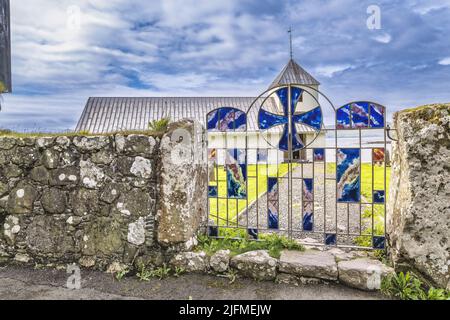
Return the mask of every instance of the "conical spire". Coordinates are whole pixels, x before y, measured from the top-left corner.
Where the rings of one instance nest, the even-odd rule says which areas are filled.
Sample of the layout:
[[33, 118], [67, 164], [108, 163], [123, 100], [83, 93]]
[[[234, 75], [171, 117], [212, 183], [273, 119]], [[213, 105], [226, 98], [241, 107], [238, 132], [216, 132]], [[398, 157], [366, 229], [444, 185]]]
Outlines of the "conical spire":
[[292, 84], [313, 85], [320, 85], [320, 83], [291, 58], [288, 63], [281, 72], [276, 78], [271, 85], [269, 89], [282, 85]]

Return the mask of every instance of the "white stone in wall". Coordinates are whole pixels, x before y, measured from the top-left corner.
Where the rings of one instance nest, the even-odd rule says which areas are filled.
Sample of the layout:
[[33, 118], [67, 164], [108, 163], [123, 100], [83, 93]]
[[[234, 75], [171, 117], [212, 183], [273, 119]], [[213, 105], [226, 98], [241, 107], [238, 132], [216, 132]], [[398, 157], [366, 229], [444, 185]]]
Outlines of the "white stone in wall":
[[149, 160], [142, 157], [136, 157], [134, 162], [130, 170], [132, 174], [138, 177], [144, 178], [147, 179], [151, 178], [152, 174], [152, 162]]
[[145, 243], [145, 219], [142, 217], [135, 222], [128, 225], [128, 234], [127, 238], [129, 243], [139, 246]]

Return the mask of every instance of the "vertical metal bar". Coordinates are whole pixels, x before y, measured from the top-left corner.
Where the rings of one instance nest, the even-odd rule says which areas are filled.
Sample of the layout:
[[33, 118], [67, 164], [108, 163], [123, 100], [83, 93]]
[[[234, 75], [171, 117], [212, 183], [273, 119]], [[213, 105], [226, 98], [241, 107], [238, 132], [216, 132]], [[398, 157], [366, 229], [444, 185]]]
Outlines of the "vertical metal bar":
[[[387, 183], [387, 171], [386, 167], [387, 153], [387, 140], [386, 133], [387, 135], [386, 126], [386, 111], [384, 108], [385, 122], [385, 127], [383, 131], [384, 133], [384, 190], [385, 194], [384, 205], [384, 231], [383, 236], [386, 237], [386, 227], [387, 229], [386, 213], [388, 196]], [[387, 248], [387, 246], [385, 246], [385, 251]]]
[[292, 199], [292, 162], [293, 156], [292, 149], [292, 112], [291, 108], [292, 102], [292, 88], [290, 84], [288, 86], [288, 107], [287, 105], [288, 111], [288, 154], [289, 152], [288, 159], [288, 237], [292, 240]]

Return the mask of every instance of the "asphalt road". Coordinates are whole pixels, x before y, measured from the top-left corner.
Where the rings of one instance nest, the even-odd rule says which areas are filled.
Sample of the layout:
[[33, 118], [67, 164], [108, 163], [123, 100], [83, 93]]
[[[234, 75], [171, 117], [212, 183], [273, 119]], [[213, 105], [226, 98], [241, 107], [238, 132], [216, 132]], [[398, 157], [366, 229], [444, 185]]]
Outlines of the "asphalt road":
[[245, 279], [239, 279], [231, 285], [227, 279], [212, 276], [191, 274], [175, 278], [174, 277], [162, 280], [155, 279], [145, 283], [134, 277], [128, 277], [118, 281], [108, 274], [92, 271], [81, 271], [81, 289], [77, 290], [67, 289], [67, 281], [69, 276], [65, 270], [36, 270], [32, 268], [7, 266], [0, 268], [0, 300], [114, 300], [133, 299], [158, 300], [296, 300], [362, 300], [383, 299], [379, 293], [369, 293], [332, 284], [295, 286], [270, 282], [256, 282]]

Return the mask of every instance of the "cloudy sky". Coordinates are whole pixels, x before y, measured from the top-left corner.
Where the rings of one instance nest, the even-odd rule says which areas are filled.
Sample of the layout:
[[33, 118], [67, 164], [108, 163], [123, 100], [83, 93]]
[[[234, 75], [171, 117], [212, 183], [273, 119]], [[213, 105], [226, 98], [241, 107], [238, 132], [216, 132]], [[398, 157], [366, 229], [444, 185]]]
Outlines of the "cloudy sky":
[[[450, 102], [450, 0], [388, 0], [384, 1], [338, 0], [281, 1], [276, 0], [25, 0], [12, 0], [12, 37], [14, 93], [3, 97], [0, 127], [18, 130], [35, 130], [46, 131], [73, 129], [89, 96], [254, 96], [264, 91], [289, 59], [287, 28], [291, 25], [294, 30], [294, 54], [297, 61], [322, 83], [321, 91], [328, 95], [337, 106], [355, 100], [373, 100], [386, 105], [391, 111], [433, 102]], [[367, 26], [369, 5], [377, 5], [381, 11], [381, 29], [370, 30]]]

